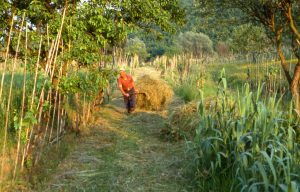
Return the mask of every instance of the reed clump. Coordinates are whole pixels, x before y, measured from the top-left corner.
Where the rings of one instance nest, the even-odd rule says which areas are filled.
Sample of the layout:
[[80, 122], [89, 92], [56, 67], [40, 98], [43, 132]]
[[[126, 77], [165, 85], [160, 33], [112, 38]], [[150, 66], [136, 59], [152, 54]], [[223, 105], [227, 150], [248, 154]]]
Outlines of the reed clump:
[[204, 190], [223, 191], [223, 189], [232, 189], [229, 191], [298, 191], [299, 187], [299, 146], [295, 129], [299, 123], [299, 117], [294, 112], [292, 103], [289, 108], [282, 108], [283, 101], [275, 96], [266, 98], [262, 96], [264, 88], [260, 85], [256, 91], [251, 91], [250, 85], [246, 84], [241, 91], [237, 91], [237, 96], [229, 95], [226, 88], [226, 80], [224, 79], [224, 86], [219, 93], [218, 100], [216, 104], [217, 110], [207, 110], [203, 98], [198, 105], [198, 112], [201, 116], [201, 120], [195, 131], [195, 137], [188, 142], [187, 153], [191, 160], [190, 169], [193, 173], [193, 177], [198, 185]]

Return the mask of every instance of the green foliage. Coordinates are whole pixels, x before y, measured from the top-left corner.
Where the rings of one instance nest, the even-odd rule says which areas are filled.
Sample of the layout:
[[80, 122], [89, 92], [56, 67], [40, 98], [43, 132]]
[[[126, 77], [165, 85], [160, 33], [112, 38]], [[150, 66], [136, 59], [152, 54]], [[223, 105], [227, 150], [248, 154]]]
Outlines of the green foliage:
[[[119, 45], [124, 43], [127, 36], [128, 31], [134, 28], [140, 28], [149, 32], [154, 31], [160, 32], [163, 31], [175, 31], [175, 25], [183, 22], [184, 13], [178, 1], [163, 1], [153, 0], [139, 1], [129, 0], [121, 1], [117, 0], [107, 1], [95, 1], [91, 0], [83, 1], [76, 0], [71, 2], [67, 1], [43, 1], [39, 0], [31, 1], [24, 1], [15, 0], [11, 1], [1, 1], [0, 22], [0, 41], [3, 46], [7, 37], [13, 10], [15, 14], [15, 24], [13, 27], [17, 29], [21, 21], [21, 13], [26, 12], [26, 20], [29, 24], [29, 57], [36, 57], [38, 52], [38, 42], [41, 35], [48, 37], [52, 40], [54, 40], [61, 25], [63, 8], [66, 8], [66, 12], [62, 34], [63, 46], [66, 49], [64, 53], [67, 58], [77, 60], [79, 64], [91, 64], [101, 60], [101, 50], [111, 46]], [[49, 48], [48, 41], [42, 42], [42, 50], [41, 57], [46, 59]], [[14, 29], [12, 36], [12, 45], [10, 51], [14, 53], [16, 46], [16, 34]], [[21, 48], [22, 52], [19, 56], [24, 56], [24, 49]], [[63, 52], [59, 49], [59, 54]]]
[[190, 155], [196, 183], [202, 190], [227, 191], [295, 191], [299, 189], [299, 183], [298, 174], [300, 169], [299, 162], [299, 145], [296, 141], [296, 132], [298, 119], [293, 113], [293, 106], [291, 105], [289, 111], [281, 111], [282, 99], [276, 99], [276, 95], [267, 99], [261, 98], [262, 86], [255, 92], [250, 91], [249, 85], [246, 85], [240, 94], [235, 97], [227, 93], [226, 79], [222, 78], [219, 94], [216, 102], [216, 106], [207, 110], [202, 99], [199, 105], [199, 112], [201, 116], [201, 120], [199, 126], [196, 131], [196, 135], [193, 141], [189, 142], [188, 151]]
[[185, 102], [189, 102], [194, 100], [199, 99], [199, 95], [198, 90], [192, 85], [188, 84], [184, 84], [182, 85], [181, 85], [175, 88], [175, 93], [181, 97]]
[[195, 1], [193, 0], [182, 0], [186, 11], [186, 17], [187, 23], [183, 30], [184, 31], [194, 31], [203, 33], [208, 35], [215, 44], [220, 41], [226, 42], [229, 39], [234, 28], [245, 22], [244, 18], [244, 14], [240, 11], [218, 5], [217, 3], [215, 4], [210, 1], [203, 1], [199, 0]]
[[197, 58], [201, 58], [205, 56], [205, 55], [209, 55], [213, 53], [213, 44], [209, 37], [206, 35], [205, 34], [192, 32], [191, 31], [189, 32], [181, 33], [178, 38], [178, 42], [179, 44], [182, 48], [184, 52], [185, 53], [189, 54], [193, 54], [193, 56]]
[[148, 56], [145, 43], [143, 41], [136, 37], [137, 38], [129, 39], [127, 42], [124, 49], [125, 49], [125, 54], [131, 57], [133, 57], [135, 55], [140, 56], [138, 57], [142, 60], [145, 60]]
[[138, 30], [133, 32], [128, 35], [129, 38], [136, 38], [136, 37], [140, 39], [145, 43], [147, 51], [149, 55], [148, 59], [152, 59], [159, 56], [165, 55], [170, 56], [177, 55], [181, 53], [182, 53], [181, 47], [176, 42], [176, 34], [172, 34], [167, 32], [160, 31], [160, 35], [156, 33], [150, 33], [146, 35], [145, 34], [143, 30]]
[[32, 109], [27, 111], [26, 112], [21, 122], [21, 119], [20, 114], [15, 114], [13, 118], [13, 123], [15, 130], [16, 134], [21, 128], [21, 142], [24, 144], [29, 141], [26, 141], [26, 129], [32, 127], [38, 123], [38, 121], [36, 117], [38, 112]]
[[63, 77], [59, 85], [59, 89], [62, 93], [66, 94], [83, 93], [85, 94], [92, 99], [99, 91], [104, 89], [108, 85], [109, 81], [117, 76], [117, 71], [115, 71], [108, 69], [99, 69], [101, 70], [90, 69], [89, 71], [79, 72], [73, 73], [68, 76]]
[[269, 48], [271, 47], [272, 43], [268, 38], [263, 28], [249, 24], [245, 24], [237, 27], [233, 30], [230, 43], [230, 46], [233, 51], [237, 53], [247, 54], [248, 53], [260, 53], [265, 51]]

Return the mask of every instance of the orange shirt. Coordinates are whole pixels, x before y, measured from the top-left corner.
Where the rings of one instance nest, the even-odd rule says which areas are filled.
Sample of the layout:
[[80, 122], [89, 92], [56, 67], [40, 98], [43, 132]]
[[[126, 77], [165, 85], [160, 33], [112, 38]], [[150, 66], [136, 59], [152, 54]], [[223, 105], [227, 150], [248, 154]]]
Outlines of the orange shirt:
[[133, 80], [131, 76], [130, 75], [126, 75], [127, 77], [127, 79], [125, 79], [121, 77], [119, 77], [118, 81], [118, 85], [122, 85], [122, 89], [125, 91], [128, 91], [133, 88], [134, 81]]

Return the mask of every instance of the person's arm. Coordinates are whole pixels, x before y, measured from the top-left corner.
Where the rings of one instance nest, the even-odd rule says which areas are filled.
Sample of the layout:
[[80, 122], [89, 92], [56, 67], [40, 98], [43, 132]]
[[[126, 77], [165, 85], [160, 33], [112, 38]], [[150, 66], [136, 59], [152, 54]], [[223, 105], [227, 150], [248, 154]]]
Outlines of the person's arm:
[[118, 82], [118, 87], [122, 94], [122, 95], [128, 97], [129, 95], [127, 92], [126, 94], [122, 87], [122, 85], [119, 79]]
[[135, 93], [138, 93], [139, 92], [136, 88], [134, 80], [132, 78], [132, 82]]

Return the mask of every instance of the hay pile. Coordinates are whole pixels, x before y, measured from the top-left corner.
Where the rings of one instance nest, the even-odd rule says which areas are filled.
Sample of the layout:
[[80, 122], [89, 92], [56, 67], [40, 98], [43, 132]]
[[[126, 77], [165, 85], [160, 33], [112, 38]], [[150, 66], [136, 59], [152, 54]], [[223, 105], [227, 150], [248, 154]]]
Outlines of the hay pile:
[[[174, 141], [178, 141], [184, 139], [184, 138], [188, 139], [192, 139], [195, 135], [196, 131], [196, 129], [199, 125], [201, 120], [201, 118], [200, 114], [198, 110], [197, 111], [199, 102], [194, 101], [193, 102], [173, 108], [169, 115], [167, 124], [166, 128], [162, 129], [161, 132], [161, 136], [165, 139]], [[221, 105], [218, 104], [218, 98], [214, 97], [211, 97], [204, 100], [204, 105], [205, 111], [211, 113], [215, 113], [220, 110], [221, 110]], [[231, 102], [233, 101], [228, 101], [228, 107], [233, 108], [231, 107], [235, 104]]]
[[173, 109], [168, 119], [168, 123], [167, 127], [161, 130], [161, 133], [164, 138], [170, 140], [180, 140], [186, 138], [192, 138], [195, 134], [195, 129], [199, 126], [200, 120], [200, 116], [198, 112], [197, 111], [197, 104], [196, 102], [192, 102], [185, 105]]
[[141, 109], [152, 110], [161, 110], [165, 108], [170, 102], [171, 101], [173, 96], [173, 92], [170, 86], [165, 82], [164, 81], [151, 78], [149, 75], [144, 75], [137, 80], [137, 84], [136, 86], [139, 91], [139, 93], [137, 97], [137, 107]]

